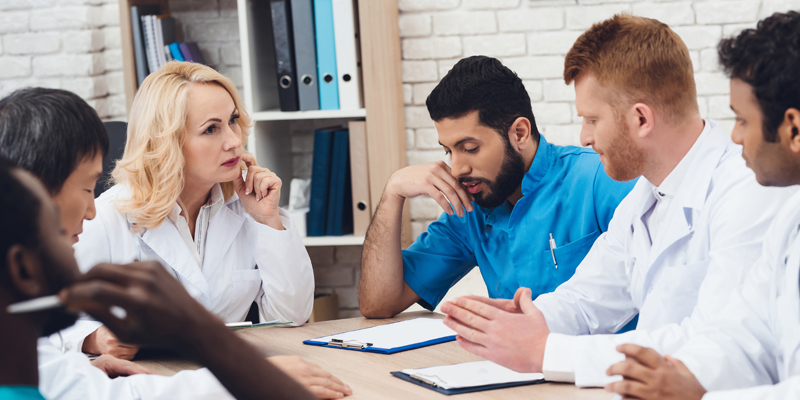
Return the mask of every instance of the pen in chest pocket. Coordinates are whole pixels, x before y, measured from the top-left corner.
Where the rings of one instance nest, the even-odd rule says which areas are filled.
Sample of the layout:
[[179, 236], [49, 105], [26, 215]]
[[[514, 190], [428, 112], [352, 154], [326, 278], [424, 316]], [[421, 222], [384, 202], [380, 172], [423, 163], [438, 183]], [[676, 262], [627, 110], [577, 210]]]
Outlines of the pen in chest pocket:
[[556, 249], [556, 244], [554, 239], [552, 235], [552, 233], [549, 234], [550, 237], [549, 242], [550, 250], [554, 265], [556, 269], [558, 269], [558, 265], [554, 253], [555, 247]]

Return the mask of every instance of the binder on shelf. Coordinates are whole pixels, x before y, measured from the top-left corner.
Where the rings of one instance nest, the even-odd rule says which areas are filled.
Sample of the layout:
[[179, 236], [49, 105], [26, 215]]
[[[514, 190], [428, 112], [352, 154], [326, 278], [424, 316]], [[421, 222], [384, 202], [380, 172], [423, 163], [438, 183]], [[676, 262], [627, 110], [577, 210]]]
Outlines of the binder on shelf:
[[350, 168], [352, 201], [353, 227], [353, 232], [354, 236], [365, 236], [371, 220], [371, 210], [369, 186], [369, 168], [367, 154], [366, 121], [349, 121]]
[[292, 29], [293, 33], [295, 61], [298, 80], [297, 85], [299, 110], [303, 111], [312, 110], [319, 110], [319, 93], [317, 79], [317, 68], [312, 0], [291, 0]]
[[172, 43], [168, 45], [168, 47], [172, 56], [175, 60], [183, 62], [184, 61], [186, 61], [181, 52], [179, 43]]
[[333, 236], [339, 236], [352, 233], [353, 229], [352, 202], [352, 197], [350, 183], [349, 146], [349, 137], [347, 129], [343, 129], [334, 132], [330, 178], [326, 227], [326, 235]]
[[195, 62], [194, 57], [193, 57], [189, 48], [188, 43], [179, 43], [179, 48], [182, 55], [185, 61], [191, 62]]
[[294, 63], [294, 54], [291, 21], [291, 13], [289, 5], [289, 0], [271, 0], [270, 4], [275, 48], [275, 57], [277, 76], [279, 98], [281, 111], [299, 111], [296, 71], [296, 67]]
[[[205, 60], [196, 42], [190, 42], [186, 44], [187, 49], [191, 55], [193, 61], [202, 64], [207, 65]], [[181, 50], [183, 50], [182, 43], [181, 45]], [[184, 53], [184, 57], [186, 56]]]
[[318, 84], [320, 107], [321, 110], [339, 110], [338, 78], [336, 66], [336, 54], [332, 5], [332, 0], [314, 0], [314, 23], [316, 42], [316, 51]]
[[167, 61], [166, 56], [164, 52], [164, 41], [161, 22], [160, 21], [163, 16], [159, 15], [157, 16], [151, 16], [153, 23], [155, 35], [155, 41], [156, 51], [158, 59], [158, 68], [162, 67]]
[[339, 109], [358, 109], [364, 107], [361, 99], [360, 76], [357, 47], [357, 39], [355, 27], [355, 11], [353, 5], [353, 0], [332, 0], [334, 33], [336, 53], [336, 63], [338, 75]]
[[314, 150], [312, 162], [311, 191], [309, 202], [309, 210], [307, 222], [307, 236], [324, 236], [326, 231], [328, 194], [329, 190], [331, 162], [334, 133], [337, 128], [322, 128], [315, 130], [314, 141]]
[[543, 383], [545, 377], [540, 373], [519, 373], [503, 367], [490, 361], [478, 361], [458, 364], [416, 369], [406, 369], [389, 373], [393, 376], [446, 395], [460, 394], [511, 387]]
[[148, 68], [150, 73], [157, 71], [159, 68], [158, 55], [156, 47], [155, 28], [153, 22], [153, 15], [145, 15], [141, 16], [142, 24], [144, 32], [145, 44]]
[[415, 318], [408, 320], [381, 325], [348, 332], [341, 333], [303, 341], [303, 344], [351, 350], [387, 354], [391, 354], [403, 351], [455, 340], [456, 333], [444, 325], [443, 320], [428, 318]]
[[144, 30], [141, 15], [160, 14], [160, 6], [156, 5], [144, 5], [142, 6], [133, 6], [130, 8], [132, 36], [134, 47], [134, 54], [135, 68], [137, 80], [137, 85], [140, 85], [149, 73], [145, 42]]
[[177, 41], [176, 36], [175, 19], [168, 14], [156, 16], [160, 34], [160, 46], [164, 55], [165, 63], [171, 61], [172, 57], [168, 48], [168, 45]]

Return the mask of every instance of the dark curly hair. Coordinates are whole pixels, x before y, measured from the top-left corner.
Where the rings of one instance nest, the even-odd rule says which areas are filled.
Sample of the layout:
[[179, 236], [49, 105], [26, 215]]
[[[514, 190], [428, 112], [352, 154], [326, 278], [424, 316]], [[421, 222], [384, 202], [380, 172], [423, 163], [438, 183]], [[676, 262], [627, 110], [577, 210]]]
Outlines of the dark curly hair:
[[531, 125], [531, 137], [538, 142], [539, 134], [532, 110], [530, 98], [520, 78], [511, 70], [495, 58], [483, 56], [473, 56], [459, 60], [433, 90], [426, 100], [426, 105], [432, 120], [437, 122], [447, 118], [460, 118], [473, 111], [478, 111], [480, 123], [496, 131], [508, 142], [508, 131], [515, 120], [519, 117], [527, 118]]
[[719, 60], [725, 71], [730, 77], [740, 79], [753, 86], [755, 95], [764, 116], [763, 130], [764, 140], [770, 142], [777, 142], [777, 130], [783, 121], [786, 110], [790, 108], [800, 109], [800, 13], [793, 11], [785, 13], [777, 13], [759, 22], [756, 29], [745, 29], [737, 37], [724, 39], [718, 45]]

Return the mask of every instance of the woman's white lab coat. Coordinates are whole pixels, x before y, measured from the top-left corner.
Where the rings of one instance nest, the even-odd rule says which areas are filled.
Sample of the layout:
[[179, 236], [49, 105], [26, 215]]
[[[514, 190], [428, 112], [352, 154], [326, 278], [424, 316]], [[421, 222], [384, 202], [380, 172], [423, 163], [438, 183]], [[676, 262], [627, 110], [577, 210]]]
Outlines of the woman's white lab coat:
[[[310, 315], [313, 303], [314, 279], [310, 259], [296, 228], [292, 224], [289, 214], [280, 209], [281, 217], [285, 230], [279, 231], [255, 221], [244, 209], [236, 194], [227, 200], [208, 222], [207, 238], [201, 267], [171, 218], [166, 218], [159, 227], [135, 233], [131, 230], [133, 223], [126, 214], [118, 212], [112, 203], [116, 200], [126, 198], [129, 192], [125, 186], [117, 185], [102, 194], [96, 201], [97, 214], [94, 220], [84, 222], [84, 230], [74, 248], [79, 268], [84, 272], [103, 262], [122, 264], [138, 261], [158, 260], [172, 275], [176, 277], [194, 298], [226, 322], [242, 322], [254, 300], [267, 320], [292, 321], [294, 325], [303, 325]], [[62, 332], [63, 341], [62, 348], [77, 351], [81, 349], [83, 340], [101, 324], [93, 321], [79, 321], [76, 325]]]
[[729, 305], [712, 319], [673, 356], [682, 360], [709, 392], [703, 399], [765, 400], [800, 399], [800, 233], [800, 193], [788, 201], [765, 237], [762, 258], [752, 270], [745, 283], [735, 290]]

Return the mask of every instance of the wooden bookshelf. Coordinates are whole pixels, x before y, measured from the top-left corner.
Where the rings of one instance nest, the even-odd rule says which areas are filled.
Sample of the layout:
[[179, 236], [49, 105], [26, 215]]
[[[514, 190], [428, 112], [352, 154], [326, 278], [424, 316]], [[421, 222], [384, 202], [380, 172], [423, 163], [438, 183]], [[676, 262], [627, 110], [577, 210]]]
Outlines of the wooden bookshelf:
[[[256, 155], [259, 164], [271, 169], [286, 181], [282, 198], [288, 201], [289, 180], [293, 175], [290, 128], [292, 121], [307, 120], [319, 121], [366, 118], [371, 211], [376, 209], [386, 182], [393, 172], [407, 165], [404, 108], [402, 92], [402, 72], [397, 1], [356, 0], [360, 45], [362, 84], [365, 108], [354, 110], [333, 110], [294, 112], [282, 112], [266, 106], [277, 103], [277, 99], [266, 98], [264, 89], [270, 77], [259, 76], [258, 65], [268, 57], [257, 45], [258, 30], [266, 24], [254, 24], [251, 12], [253, 3], [265, 0], [237, 0], [245, 104], [253, 117], [254, 125], [247, 149]], [[128, 112], [137, 89], [130, 12], [130, 6], [158, 4], [164, 13], [169, 12], [169, 0], [120, 0], [120, 22], [123, 58], [124, 83]], [[363, 237], [350, 236], [306, 238], [306, 245], [357, 245], [363, 243]], [[403, 248], [411, 243], [410, 214], [407, 201], [403, 221]]]

